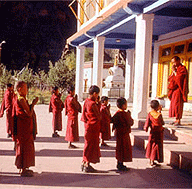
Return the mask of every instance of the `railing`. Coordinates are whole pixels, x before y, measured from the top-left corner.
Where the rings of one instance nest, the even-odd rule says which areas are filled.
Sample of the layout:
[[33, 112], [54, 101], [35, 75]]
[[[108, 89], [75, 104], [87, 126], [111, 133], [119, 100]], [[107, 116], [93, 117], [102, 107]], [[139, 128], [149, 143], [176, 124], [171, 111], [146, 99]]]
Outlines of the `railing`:
[[[75, 16], [76, 18], [80, 23], [80, 25], [81, 25], [93, 17], [101, 10], [105, 7], [106, 7], [115, 0], [73, 0], [69, 5], [69, 7]], [[73, 5], [76, 1], [80, 10], [78, 10], [80, 14], [78, 15], [75, 11], [73, 7]]]

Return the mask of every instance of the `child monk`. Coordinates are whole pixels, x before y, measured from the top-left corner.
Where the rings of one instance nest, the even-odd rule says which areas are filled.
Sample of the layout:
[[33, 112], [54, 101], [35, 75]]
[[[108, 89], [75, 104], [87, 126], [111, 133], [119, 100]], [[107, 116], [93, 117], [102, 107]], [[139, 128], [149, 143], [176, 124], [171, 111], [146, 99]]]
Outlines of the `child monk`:
[[29, 169], [30, 166], [34, 166], [35, 164], [35, 157], [34, 142], [33, 129], [34, 131], [33, 124], [33, 118], [32, 118], [34, 110], [34, 107], [38, 101], [37, 97], [33, 100], [31, 105], [29, 105], [27, 99], [26, 101], [26, 96], [28, 92], [27, 85], [24, 81], [18, 81], [16, 85], [17, 94], [18, 95], [14, 97], [13, 102], [13, 110], [15, 119], [14, 126], [14, 130], [13, 139], [16, 143], [16, 159], [15, 164], [20, 171], [21, 176], [24, 176], [29, 177], [33, 176], [33, 171]]
[[111, 118], [110, 109], [110, 105], [108, 105], [108, 97], [104, 96], [102, 96], [101, 99], [101, 106], [100, 111], [102, 119], [101, 120], [101, 126], [100, 135], [102, 142], [101, 141], [101, 146], [108, 146], [105, 142], [104, 140], [108, 140], [111, 139], [111, 133], [110, 126]]
[[68, 148], [76, 148], [76, 146], [71, 143], [79, 141], [78, 121], [78, 112], [81, 112], [81, 106], [79, 102], [77, 100], [77, 95], [75, 95], [75, 90], [74, 86], [69, 86], [67, 90], [68, 92], [68, 96], [66, 97], [64, 107], [65, 105], [65, 115], [69, 116], [68, 117], [67, 124], [67, 128], [66, 133], [65, 140], [68, 141]]
[[89, 90], [89, 97], [85, 100], [83, 108], [83, 111], [81, 119], [84, 123], [85, 129], [84, 141], [85, 139], [84, 145], [83, 158], [83, 162], [81, 167], [82, 171], [89, 172], [93, 172], [96, 170], [89, 164], [92, 163], [96, 163], [100, 162], [100, 158], [101, 154], [100, 155], [99, 140], [100, 124], [101, 116], [99, 110], [99, 109], [96, 103], [96, 98], [97, 100], [100, 91], [99, 87], [95, 85], [92, 85]]
[[3, 117], [4, 111], [5, 109], [6, 111], [6, 126], [7, 134], [8, 134], [7, 136], [8, 138], [12, 136], [13, 127], [13, 123], [12, 108], [14, 92], [13, 85], [11, 84], [7, 84], [7, 89], [4, 95], [4, 96], [1, 106], [0, 113], [0, 117]]
[[119, 109], [114, 115], [112, 118], [113, 128], [113, 130], [116, 130], [116, 153], [117, 165], [117, 169], [120, 171], [127, 171], [130, 169], [123, 165], [123, 162], [131, 162], [132, 160], [132, 149], [131, 142], [130, 138], [129, 133], [131, 133], [131, 126], [133, 125], [134, 121], [131, 116], [131, 114], [129, 110], [128, 111], [124, 111], [127, 109], [127, 102], [125, 98], [120, 97], [120, 98], [117, 99], [117, 106]]
[[156, 159], [159, 163], [163, 162], [163, 132], [164, 128], [163, 127], [164, 123], [161, 111], [162, 108], [157, 100], [153, 100], [152, 99], [151, 104], [152, 111], [148, 113], [148, 114], [144, 127], [144, 129], [147, 133], [149, 127], [150, 129], [150, 133], [146, 150], [146, 157], [150, 159], [150, 165], [153, 166], [157, 165], [155, 162]]
[[52, 112], [53, 113], [53, 117], [52, 124], [53, 132], [52, 137], [60, 137], [60, 136], [57, 132], [57, 131], [61, 131], [62, 129], [62, 111], [64, 107], [64, 105], [61, 99], [61, 93], [60, 95], [58, 87], [54, 87], [52, 90], [52, 96], [50, 100], [49, 107], [49, 112]]

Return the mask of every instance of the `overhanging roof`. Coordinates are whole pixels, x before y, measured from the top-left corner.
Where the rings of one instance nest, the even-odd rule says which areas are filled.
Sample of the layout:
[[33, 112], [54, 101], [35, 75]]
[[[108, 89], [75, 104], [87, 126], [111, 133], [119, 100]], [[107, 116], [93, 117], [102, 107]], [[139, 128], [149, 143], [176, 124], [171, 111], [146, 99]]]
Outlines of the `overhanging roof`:
[[116, 6], [111, 8], [112, 10], [109, 9], [108, 12], [100, 13], [99, 17], [92, 22], [91, 22], [86, 26], [67, 40], [67, 44], [68, 43], [75, 46], [82, 45], [89, 47], [93, 47], [93, 38], [97, 36], [105, 36], [105, 48], [121, 49], [125, 49], [134, 48], [135, 44], [136, 25], [135, 21], [135, 17], [139, 14], [145, 13], [146, 14], [154, 14], [153, 31], [153, 42], [158, 39], [158, 36], [164, 34], [178, 30], [187, 27], [192, 26], [192, 1], [165, 0], [155, 0], [151, 1], [143, 0], [135, 0], [129, 1], [121, 0], [118, 1]]

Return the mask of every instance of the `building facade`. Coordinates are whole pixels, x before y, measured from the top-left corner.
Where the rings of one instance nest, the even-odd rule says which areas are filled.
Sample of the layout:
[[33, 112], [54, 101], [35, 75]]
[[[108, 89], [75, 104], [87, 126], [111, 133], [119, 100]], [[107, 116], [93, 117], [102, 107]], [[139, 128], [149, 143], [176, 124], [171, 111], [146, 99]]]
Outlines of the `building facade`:
[[[78, 0], [78, 12], [76, 16], [78, 23], [77, 32], [67, 40], [68, 44], [76, 47], [77, 51], [76, 74], [76, 92], [82, 100], [83, 86], [84, 49], [87, 47], [93, 47], [93, 63], [92, 84], [95, 84], [102, 88], [103, 71], [103, 59], [104, 49], [121, 49], [126, 50], [125, 86], [125, 97], [129, 100], [133, 100], [133, 110], [132, 114], [135, 119], [143, 119], [147, 117], [149, 93], [150, 89], [152, 98], [166, 98], [167, 92], [167, 80], [171, 67], [170, 63], [172, 55], [179, 55], [189, 71], [189, 86], [191, 83], [191, 67], [192, 13], [192, 1], [186, 1], [158, 0], [151, 1], [143, 0], [139, 1], [135, 0]], [[190, 87], [189, 99], [190, 101], [192, 92]], [[72, 4], [69, 6], [72, 8]]]

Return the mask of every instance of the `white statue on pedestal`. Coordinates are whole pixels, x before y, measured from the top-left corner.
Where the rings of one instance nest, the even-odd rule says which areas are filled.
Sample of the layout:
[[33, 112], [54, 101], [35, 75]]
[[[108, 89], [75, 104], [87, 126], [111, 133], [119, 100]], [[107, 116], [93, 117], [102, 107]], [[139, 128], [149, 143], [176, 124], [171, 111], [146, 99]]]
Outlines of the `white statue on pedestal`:
[[109, 69], [109, 77], [108, 75], [104, 82], [105, 84], [105, 88], [103, 88], [103, 95], [108, 96], [114, 97], [117, 96], [123, 96], [120, 94], [124, 93], [125, 83], [125, 79], [123, 75], [123, 71], [118, 65], [118, 55], [116, 55], [115, 60], [114, 66], [110, 68]]

